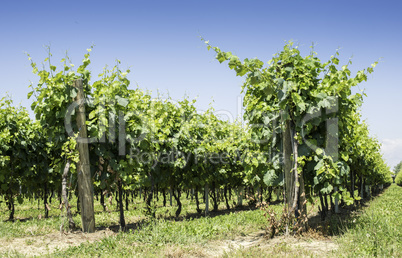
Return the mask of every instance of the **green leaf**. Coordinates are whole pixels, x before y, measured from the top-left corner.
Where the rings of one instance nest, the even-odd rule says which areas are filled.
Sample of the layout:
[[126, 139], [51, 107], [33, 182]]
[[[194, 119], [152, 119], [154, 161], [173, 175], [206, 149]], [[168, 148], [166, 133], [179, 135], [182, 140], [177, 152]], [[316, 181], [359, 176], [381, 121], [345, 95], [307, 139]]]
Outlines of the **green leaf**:
[[321, 169], [324, 165], [324, 160], [322, 159], [321, 158], [314, 168], [315, 171], [317, 171]]
[[70, 97], [73, 99], [75, 99], [77, 95], [78, 91], [77, 93], [77, 89], [73, 88], [72, 88], [70, 92]]
[[327, 94], [323, 92], [319, 92], [321, 93], [318, 93], [316, 97], [320, 99], [325, 99], [327, 96]]
[[31, 95], [32, 97], [33, 91], [32, 91], [27, 94], [27, 98], [30, 99]]
[[337, 58], [333, 58], [332, 60], [335, 65], [338, 65], [339, 63], [339, 59]]
[[92, 120], [96, 115], [96, 110], [94, 110], [90, 112], [88, 118]]
[[263, 179], [264, 183], [268, 186], [278, 186], [283, 185], [283, 175], [281, 172], [278, 176], [275, 171], [276, 170], [271, 170], [273, 169], [269, 170], [268, 170], [266, 174], [264, 175]]
[[120, 97], [121, 96], [116, 95], [116, 100], [119, 105], [125, 107], [127, 106], [129, 102], [128, 99]]
[[326, 181], [324, 185], [322, 189], [321, 187], [321, 192], [325, 194], [327, 194], [331, 193], [332, 189], [333, 191], [333, 186], [327, 182]]
[[327, 99], [323, 99], [318, 103], [318, 107], [323, 108], [330, 108], [331, 106], [331, 102]]
[[296, 104], [298, 105], [297, 106], [300, 110], [300, 112], [304, 112], [306, 109], [306, 104], [304, 102], [300, 102]]

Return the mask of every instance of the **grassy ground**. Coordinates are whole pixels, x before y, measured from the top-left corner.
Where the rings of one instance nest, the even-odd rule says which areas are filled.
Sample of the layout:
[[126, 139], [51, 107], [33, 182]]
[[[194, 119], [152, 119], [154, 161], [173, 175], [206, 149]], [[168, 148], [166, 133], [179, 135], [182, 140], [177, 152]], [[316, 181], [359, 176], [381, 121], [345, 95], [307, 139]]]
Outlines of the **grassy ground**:
[[[25, 248], [36, 245], [40, 246], [39, 242], [43, 241], [46, 248], [37, 255], [60, 256], [94, 256], [179, 257], [208, 257], [212, 256], [231, 257], [284, 257], [314, 256], [335, 257], [339, 256], [350, 257], [378, 256], [383, 257], [402, 257], [402, 188], [392, 184], [382, 195], [367, 203], [365, 208], [347, 217], [333, 217], [326, 223], [336, 235], [325, 237], [321, 234], [317, 238], [311, 232], [300, 238], [289, 238], [279, 237], [269, 240], [264, 237], [266, 221], [261, 210], [249, 209], [226, 211], [222, 203], [218, 212], [206, 217], [195, 214], [195, 204], [189, 200], [183, 200], [183, 210], [180, 219], [173, 218], [176, 207], [158, 207], [156, 221], [144, 216], [142, 200], [137, 199], [130, 203], [130, 210], [125, 212], [128, 232], [118, 233], [118, 214], [115, 203], [109, 205], [110, 212], [103, 212], [101, 206], [96, 202], [95, 210], [98, 235], [90, 239], [85, 237], [92, 234], [78, 235], [74, 238], [86, 238], [73, 244], [68, 244], [74, 234], [60, 235], [59, 230], [64, 217], [61, 217], [56, 204], [52, 206], [49, 219], [43, 219], [43, 209], [37, 210], [37, 204], [27, 202], [17, 207], [16, 217], [20, 219], [13, 223], [5, 221], [8, 217], [8, 212], [4, 204], [0, 204], [0, 244], [0, 256], [18, 256], [30, 253], [20, 248], [9, 249], [5, 246], [20, 245]], [[63, 248], [55, 247], [48, 238], [60, 238], [61, 242], [67, 243]], [[282, 208], [280, 204], [272, 208], [279, 214]], [[73, 220], [80, 226], [80, 216], [76, 214]]]
[[246, 235], [254, 231], [259, 230], [264, 226], [264, 218], [258, 209], [253, 211], [244, 211], [231, 213], [213, 217], [204, 217], [180, 221], [163, 220], [151, 221], [138, 229], [124, 233], [119, 234], [111, 238], [105, 239], [103, 241], [72, 248], [59, 253], [61, 256], [68, 255], [85, 254], [91, 256], [102, 254], [112, 256], [117, 255], [136, 255], [140, 256], [147, 255], [154, 255], [158, 256], [162, 254], [166, 253], [166, 249], [182, 249], [187, 253], [197, 252], [196, 246], [203, 248], [212, 240], [231, 239], [241, 235]]
[[[124, 233], [114, 234], [95, 243], [84, 244], [52, 255], [66, 255], [85, 254], [89, 256], [101, 254], [113, 256], [117, 254], [122, 255], [140, 253], [149, 255], [153, 254], [157, 256], [162, 252], [166, 253], [166, 248], [171, 249], [179, 248], [189, 252], [187, 246], [195, 245], [201, 247], [211, 240], [217, 240], [242, 236], [263, 229], [265, 225], [265, 219], [262, 215], [262, 211], [255, 209], [251, 209], [246, 206], [242, 209], [233, 209], [227, 212], [225, 204], [221, 203], [218, 212], [213, 212], [207, 217], [196, 213], [195, 201], [188, 200], [182, 197], [183, 209], [179, 218], [173, 217], [177, 208], [173, 199], [173, 206], [169, 206], [169, 199], [167, 207], [162, 207], [162, 197], [160, 196], [155, 220], [145, 216], [143, 200], [138, 198], [130, 202], [129, 211], [125, 211], [125, 217], [128, 231]], [[49, 218], [44, 220], [44, 212], [42, 203], [38, 208], [37, 201], [27, 200], [21, 205], [16, 203], [15, 222], [7, 221], [9, 212], [4, 202], [0, 204], [0, 241], [12, 243], [15, 238], [28, 238], [23, 243], [31, 243], [33, 237], [60, 234], [60, 224], [67, 225], [66, 219], [61, 214], [58, 202], [55, 198], [50, 206]], [[114, 198], [111, 203], [107, 201], [109, 212], [104, 212], [98, 201], [95, 201], [95, 218], [97, 231], [107, 230], [119, 232], [119, 216]], [[76, 199], [72, 198], [71, 202], [74, 220], [77, 226], [81, 226], [80, 215], [76, 213]], [[0, 244], [0, 255], [18, 255], [18, 250], [2, 252]], [[200, 208], [204, 210], [205, 204], [201, 203]], [[277, 206], [279, 212], [281, 206]]]
[[355, 257], [370, 257], [374, 256], [387, 257], [402, 257], [402, 187], [393, 184], [380, 196], [369, 202], [367, 207], [360, 212], [351, 217], [346, 221], [341, 223], [341, 234], [337, 239], [342, 249], [342, 253], [346, 256]]

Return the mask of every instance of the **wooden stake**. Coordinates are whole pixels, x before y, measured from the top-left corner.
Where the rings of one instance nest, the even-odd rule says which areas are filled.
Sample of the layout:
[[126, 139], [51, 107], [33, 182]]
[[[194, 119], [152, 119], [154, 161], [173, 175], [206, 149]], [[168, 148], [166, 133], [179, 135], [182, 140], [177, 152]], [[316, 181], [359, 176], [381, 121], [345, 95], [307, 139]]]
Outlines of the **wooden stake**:
[[209, 212], [209, 188], [207, 183], [205, 186], [205, 194], [204, 192], [205, 196], [205, 216], [207, 216]]
[[[75, 228], [75, 224], [72, 218], [71, 207], [70, 207], [67, 195], [67, 178], [71, 163], [72, 162], [68, 159], [65, 166], [62, 177], [62, 196], [63, 200], [66, 210], [67, 217], [69, 224], [69, 229], [71, 229], [71, 230]], [[64, 222], [63, 223], [60, 230], [62, 230]]]
[[285, 130], [283, 134], [283, 153], [284, 163], [285, 187], [285, 202], [289, 211], [291, 211], [294, 199], [295, 187], [295, 174], [293, 169], [292, 158], [293, 151], [292, 148], [292, 142], [291, 137], [293, 136], [292, 133], [290, 122], [288, 122], [287, 121]]
[[243, 197], [244, 187], [242, 186], [238, 188], [238, 201], [237, 206], [240, 207], [243, 205]]
[[94, 202], [93, 199], [93, 187], [91, 177], [89, 155], [88, 145], [86, 124], [85, 105], [85, 98], [83, 90], [83, 83], [82, 79], [76, 79], [74, 85], [74, 86], [78, 91], [76, 100], [79, 105], [77, 115], [77, 125], [79, 133], [78, 135], [77, 144], [80, 160], [78, 166], [78, 186], [81, 210], [82, 228], [83, 232], [90, 233], [95, 232]]
[[[339, 198], [337, 197], [335, 197], [335, 213], [339, 213], [339, 206], [338, 201], [339, 203]], [[338, 190], [338, 188], [336, 187], [334, 187], [334, 191], [337, 192]]]

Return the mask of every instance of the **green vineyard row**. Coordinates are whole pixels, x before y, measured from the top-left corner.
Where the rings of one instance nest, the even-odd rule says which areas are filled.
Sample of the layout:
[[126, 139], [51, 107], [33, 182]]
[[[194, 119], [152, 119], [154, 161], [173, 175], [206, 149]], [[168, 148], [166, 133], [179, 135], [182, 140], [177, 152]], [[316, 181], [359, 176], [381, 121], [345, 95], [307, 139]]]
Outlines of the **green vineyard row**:
[[[216, 116], [212, 107], [204, 113], [197, 112], [195, 101], [186, 98], [176, 101], [169, 98], [152, 98], [151, 94], [139, 88], [132, 89], [127, 75], [130, 71], [120, 71], [120, 61], [110, 70], [105, 68], [96, 80], [88, 69], [91, 48], [75, 72], [67, 57], [62, 60], [63, 65], [60, 69], [51, 63], [51, 55], [44, 61], [48, 63], [42, 70], [31, 60], [33, 73], [39, 76], [38, 83], [30, 85], [31, 91], [27, 98], [33, 98], [32, 108], [36, 120], [31, 119], [24, 108], [13, 106], [11, 99], [3, 98], [0, 103], [0, 194], [4, 197], [10, 208], [10, 219], [13, 218], [15, 200], [22, 202], [25, 197], [39, 196], [45, 200], [52, 191], [61, 192], [64, 171], [69, 163], [68, 188], [70, 192], [76, 190], [79, 158], [76, 146], [77, 141], [88, 141], [93, 191], [102, 195], [132, 190], [147, 189], [146, 203], [150, 214], [155, 214], [151, 206], [153, 193], [171, 191], [179, 206], [176, 216], [180, 214], [180, 191], [194, 189], [195, 193], [208, 189], [213, 193], [218, 189], [252, 189], [256, 190], [292, 188], [293, 195], [286, 195], [287, 202], [300, 209], [304, 199], [312, 201], [313, 196], [321, 196], [321, 205], [325, 206], [324, 198], [334, 197], [349, 205], [363, 196], [362, 189], [370, 185], [373, 192], [391, 182], [390, 170], [383, 160], [378, 140], [369, 135], [368, 126], [362, 121], [359, 109], [363, 100], [362, 93], [352, 94], [352, 87], [367, 79], [367, 74], [372, 72], [375, 64], [352, 77], [348, 67], [350, 63], [339, 68], [338, 52], [323, 64], [314, 53], [303, 58], [291, 42], [265, 66], [259, 59], [241, 59], [208, 44], [207, 48], [215, 51], [219, 62], [228, 61], [229, 68], [235, 70], [236, 75], [245, 77], [244, 91], [245, 124], [223, 120]], [[88, 139], [77, 139], [78, 128], [76, 123], [77, 107], [76, 101], [77, 93], [74, 82], [79, 79], [83, 80]], [[290, 182], [286, 181], [290, 174], [294, 177]], [[124, 213], [120, 222], [124, 228]], [[360, 196], [355, 196], [355, 190], [359, 190]]]

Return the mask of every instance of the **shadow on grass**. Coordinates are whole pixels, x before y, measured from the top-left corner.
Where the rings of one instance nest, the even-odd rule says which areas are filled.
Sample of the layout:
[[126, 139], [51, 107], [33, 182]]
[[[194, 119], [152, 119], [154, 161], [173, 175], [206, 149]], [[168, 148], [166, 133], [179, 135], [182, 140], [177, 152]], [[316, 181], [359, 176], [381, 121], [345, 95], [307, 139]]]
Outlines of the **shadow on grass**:
[[[183, 221], [193, 219], [198, 219], [204, 217], [208, 217], [212, 218], [214, 217], [226, 215], [235, 212], [245, 211], [250, 210], [255, 210], [259, 208], [247, 205], [231, 208], [230, 210], [226, 209], [221, 209], [217, 211], [210, 211], [206, 216], [204, 211], [200, 213], [194, 212], [190, 213], [186, 212], [178, 217], [173, 216], [175, 215], [163, 216], [157, 216], [156, 220], [180, 221]], [[131, 229], [132, 231], [140, 229], [148, 225], [153, 220], [149, 218], [144, 218], [139, 221], [135, 223], [127, 223], [123, 231], [127, 232]], [[120, 225], [116, 224], [105, 226], [100, 226], [96, 227], [96, 230], [103, 230], [107, 229], [111, 230], [116, 233], [121, 232]]]
[[194, 212], [190, 213], [186, 212], [186, 215], [181, 215], [178, 217], [176, 217], [172, 215], [165, 217], [160, 217], [163, 219], [168, 220], [181, 221], [191, 219], [197, 219], [203, 217], [214, 217], [229, 214], [233, 212], [249, 210], [255, 210], [258, 208], [254, 206], [256, 205], [244, 205], [240, 206], [237, 206], [230, 209], [220, 209], [216, 211], [212, 210], [209, 211], [207, 215], [205, 215], [205, 210], [200, 213]]
[[327, 216], [323, 222], [319, 213], [309, 218], [309, 227], [314, 230], [321, 233], [325, 236], [339, 236], [344, 234], [347, 230], [355, 228], [359, 224], [354, 221], [360, 217], [363, 211], [368, 205], [370, 201], [379, 196], [387, 189], [385, 188], [375, 195], [361, 200], [352, 205], [339, 207], [339, 213], [336, 213], [332, 210], [329, 211]]
[[[10, 219], [3, 220], [3, 222], [17, 222], [15, 221], [22, 222], [27, 222], [32, 220], [36, 217], [30, 216], [29, 217], [19, 218], [15, 218], [10, 220]], [[44, 217], [46, 216], [44, 216], [38, 219], [47, 219], [48, 219], [60, 217], [60, 215], [50, 215], [46, 218]]]

